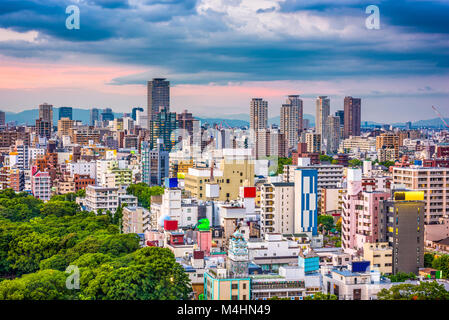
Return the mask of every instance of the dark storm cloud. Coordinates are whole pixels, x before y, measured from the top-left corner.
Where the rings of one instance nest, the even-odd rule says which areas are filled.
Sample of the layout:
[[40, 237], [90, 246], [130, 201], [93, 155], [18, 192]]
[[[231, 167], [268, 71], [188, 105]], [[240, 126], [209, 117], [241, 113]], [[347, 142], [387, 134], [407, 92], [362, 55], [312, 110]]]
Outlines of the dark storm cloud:
[[[254, 11], [256, 15], [296, 12], [305, 10], [311, 14], [338, 22], [340, 18], [350, 17], [350, 23], [364, 24], [366, 5], [376, 4], [380, 7], [383, 37], [373, 31], [373, 37], [347, 37], [329, 34], [305, 36], [297, 39], [294, 35], [281, 33], [275, 37], [267, 37], [263, 34], [246, 34], [231, 27], [227, 13], [214, 8], [206, 10], [199, 14], [196, 9], [197, 1], [163, 0], [146, 0], [135, 6], [132, 1], [119, 0], [55, 1], [20, 1], [2, 0], [0, 4], [0, 27], [23, 32], [36, 29], [44, 41], [33, 43], [6, 41], [0, 42], [0, 54], [16, 57], [39, 57], [53, 61], [73, 53], [80, 55], [86, 54], [99, 56], [108, 61], [142, 66], [142, 74], [115, 79], [113, 84], [141, 83], [148, 75], [144, 72], [146, 67], [158, 66], [171, 71], [174, 83], [200, 83], [211, 82], [327, 79], [363, 76], [447, 74], [449, 67], [448, 34], [449, 19], [444, 19], [449, 4], [436, 1], [353, 1], [349, 0], [333, 1], [286, 1], [280, 3], [280, 8], [265, 6]], [[76, 31], [65, 29], [65, 7], [71, 4], [79, 6], [81, 14], [81, 29]], [[409, 36], [406, 49], [395, 47], [397, 41], [405, 36]], [[176, 74], [204, 74], [204, 77], [181, 77], [176, 80]], [[429, 34], [430, 38], [417, 36], [422, 33]], [[240, 0], [232, 4], [238, 5]]]

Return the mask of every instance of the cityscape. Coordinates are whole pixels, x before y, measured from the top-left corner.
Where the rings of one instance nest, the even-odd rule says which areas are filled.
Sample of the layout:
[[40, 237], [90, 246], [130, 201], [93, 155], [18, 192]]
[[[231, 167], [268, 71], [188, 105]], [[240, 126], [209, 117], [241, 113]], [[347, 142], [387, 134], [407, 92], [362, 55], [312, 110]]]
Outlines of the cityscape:
[[[89, 8], [117, 10], [119, 15], [130, 8], [145, 10], [145, 4], [123, 1], [99, 4], [67, 1], [66, 24], [60, 36], [42, 30], [23, 50], [31, 49], [31, 58], [9, 53], [22, 40], [13, 38], [26, 31], [0, 13], [0, 47], [0, 54], [10, 61], [0, 65], [0, 169], [0, 300], [103, 300], [264, 301], [287, 300], [296, 305], [312, 300], [449, 300], [449, 98], [440, 82], [447, 81], [447, 65], [423, 56], [419, 70], [411, 68], [399, 78], [392, 76], [387, 80], [369, 68], [377, 82], [351, 75], [351, 83], [344, 77], [318, 80], [276, 75], [269, 62], [252, 75], [252, 66], [240, 66], [247, 79], [237, 77], [238, 66], [227, 69], [228, 59], [244, 64], [234, 54], [216, 51], [217, 69], [200, 80], [194, 75], [186, 82], [183, 65], [173, 73], [162, 69], [110, 77], [106, 58], [92, 74], [83, 67], [74, 71], [67, 63], [62, 71], [75, 83], [71, 89], [57, 70], [54, 79], [39, 79], [31, 86], [34, 71], [54, 68], [48, 57], [34, 60], [42, 37], [68, 37], [67, 32], [83, 30], [83, 13]], [[254, 10], [261, 15], [281, 15], [303, 9], [312, 14], [316, 7], [295, 9], [271, 0], [260, 6], [242, 1], [238, 10]], [[237, 14], [223, 1], [202, 1], [188, 8], [203, 18], [215, 10], [236, 19]], [[361, 6], [364, 32], [382, 32], [376, 17], [378, 6]], [[209, 316], [211, 309], [188, 309], [188, 303], [177, 313]], [[106, 73], [109, 89], [98, 88], [89, 81]], [[110, 95], [104, 102], [89, 102], [91, 95]], [[386, 21], [393, 26], [387, 3], [380, 1], [380, 14], [385, 3]], [[277, 58], [267, 56], [273, 67], [282, 69]], [[397, 56], [385, 64], [399, 77], [393, 61]], [[270, 312], [250, 305], [256, 315]], [[185, 56], [190, 60], [195, 55], [187, 45]], [[232, 313], [230, 304], [223, 314]], [[204, 56], [204, 66], [212, 63]], [[90, 32], [95, 27], [86, 21]], [[317, 7], [326, 2], [314, 1]], [[329, 83], [341, 85], [338, 90]], [[238, 31], [246, 35], [246, 27]]]

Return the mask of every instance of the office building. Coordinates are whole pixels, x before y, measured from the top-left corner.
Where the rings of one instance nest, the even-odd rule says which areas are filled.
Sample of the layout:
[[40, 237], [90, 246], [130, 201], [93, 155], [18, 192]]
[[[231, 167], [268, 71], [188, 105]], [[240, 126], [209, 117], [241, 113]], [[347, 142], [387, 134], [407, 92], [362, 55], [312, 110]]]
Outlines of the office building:
[[42, 119], [42, 121], [49, 122], [52, 127], [53, 121], [53, 106], [49, 104], [45, 103], [40, 105], [39, 106], [39, 119]]
[[303, 168], [295, 170], [295, 178], [294, 182], [295, 188], [295, 208], [294, 227], [295, 233], [311, 233], [311, 235], [317, 235], [317, 216], [318, 208], [317, 203], [318, 199], [317, 190], [318, 170], [314, 169]]
[[200, 146], [201, 142], [201, 136], [200, 121], [194, 118], [193, 115], [186, 110], [184, 110], [183, 113], [178, 113], [176, 117], [177, 117], [178, 125], [180, 132], [180, 137], [183, 141], [187, 139], [190, 146]]
[[63, 136], [67, 136], [70, 134], [70, 130], [73, 126], [73, 123], [74, 121], [67, 117], [63, 117], [65, 118], [60, 118], [58, 121], [58, 129], [57, 133], [58, 137], [62, 138]]
[[150, 186], [158, 185], [162, 185], [164, 178], [169, 176], [169, 153], [163, 148], [162, 141], [158, 139], [155, 149], [151, 148], [149, 143], [145, 141], [142, 141], [141, 146], [141, 167], [142, 181]]
[[316, 128], [315, 133], [321, 135], [321, 145], [322, 147], [325, 139], [326, 139], [327, 135], [327, 119], [330, 114], [330, 99], [325, 96], [319, 96], [316, 100], [316, 113], [315, 124]]
[[381, 208], [381, 215], [379, 225], [379, 242], [387, 242], [389, 246], [393, 248], [392, 271], [394, 275], [399, 272], [412, 273], [418, 274], [419, 268], [424, 268], [424, 210], [425, 206], [424, 197], [424, 192], [420, 191], [393, 191], [393, 200], [383, 201]]
[[[169, 112], [170, 108], [170, 82], [163, 78], [153, 78], [152, 80], [147, 82], [147, 108], [149, 125], [152, 120], [156, 120], [157, 114], [163, 110]], [[150, 125], [147, 126], [150, 127]]]
[[5, 114], [5, 112], [4, 111], [0, 111], [0, 127], [2, 127], [6, 125]]
[[150, 140], [149, 140], [151, 148], [156, 148], [158, 139], [162, 139], [163, 144], [165, 150], [169, 152], [173, 151], [178, 142], [178, 123], [177, 116], [175, 112], [169, 112], [168, 109], [165, 109], [153, 116], [153, 120], [150, 121], [149, 132], [150, 130]]
[[140, 107], [135, 107], [133, 108], [132, 109], [132, 118], [135, 122], [137, 119], [137, 114], [138, 110], [140, 112], [144, 112], [144, 109]]
[[360, 136], [361, 118], [361, 98], [354, 98], [349, 96], [344, 98], [344, 138], [348, 138], [351, 136]]
[[91, 126], [95, 126], [95, 122], [98, 121], [100, 121], [100, 116], [99, 109], [93, 108], [90, 111], [90, 121], [89, 125]]
[[111, 108], [105, 108], [101, 114], [101, 121], [113, 121], [114, 119], [114, 113], [113, 113]]
[[73, 120], [73, 112], [72, 107], [60, 107], [59, 109], [59, 113], [58, 120], [61, 120], [63, 118], [67, 118], [71, 120]]
[[335, 116], [339, 117], [340, 121], [340, 126], [343, 127], [344, 127], [344, 110], [338, 110], [335, 112]]

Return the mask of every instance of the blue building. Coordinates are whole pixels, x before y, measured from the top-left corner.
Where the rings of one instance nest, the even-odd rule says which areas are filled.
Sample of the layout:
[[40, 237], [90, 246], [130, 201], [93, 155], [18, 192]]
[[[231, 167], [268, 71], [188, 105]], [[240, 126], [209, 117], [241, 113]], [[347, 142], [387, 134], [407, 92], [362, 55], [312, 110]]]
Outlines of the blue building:
[[73, 120], [73, 111], [72, 107], [60, 107], [59, 110], [59, 115], [58, 119], [61, 120], [63, 118], [70, 118], [68, 119]]
[[295, 208], [294, 227], [295, 233], [308, 233], [313, 236], [317, 235], [317, 203], [318, 199], [317, 190], [318, 173], [317, 169], [307, 168], [300, 168], [295, 171]]
[[319, 260], [319, 256], [311, 249], [309, 249], [303, 252], [301, 251], [298, 257], [298, 265], [299, 267], [304, 269], [304, 273], [313, 273], [319, 271], [320, 267]]

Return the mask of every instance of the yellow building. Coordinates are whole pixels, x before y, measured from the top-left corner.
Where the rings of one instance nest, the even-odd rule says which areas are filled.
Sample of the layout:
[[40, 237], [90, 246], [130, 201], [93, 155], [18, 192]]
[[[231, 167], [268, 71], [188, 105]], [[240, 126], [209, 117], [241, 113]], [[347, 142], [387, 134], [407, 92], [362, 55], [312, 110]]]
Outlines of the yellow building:
[[204, 298], [207, 300], [250, 300], [250, 278], [237, 278], [229, 277], [225, 269], [216, 269], [212, 268], [204, 273]]
[[363, 256], [364, 260], [369, 261], [372, 268], [379, 271], [383, 274], [392, 274], [393, 269], [392, 264], [392, 259], [393, 248], [389, 246], [387, 242], [381, 242], [377, 243], [364, 243], [363, 250]]
[[[244, 160], [221, 160], [219, 167], [220, 169], [214, 168], [214, 183], [219, 184], [219, 201], [234, 200], [238, 199], [240, 186], [254, 186], [254, 161], [246, 159]], [[185, 176], [185, 190], [190, 192], [191, 196], [201, 200], [207, 200], [206, 191], [206, 184], [210, 183], [211, 168], [203, 167], [201, 168], [189, 168], [188, 172]]]
[[58, 131], [57, 133], [58, 137], [67, 136], [70, 134], [70, 130], [73, 126], [74, 121], [68, 118], [63, 118], [59, 120], [58, 121]]

